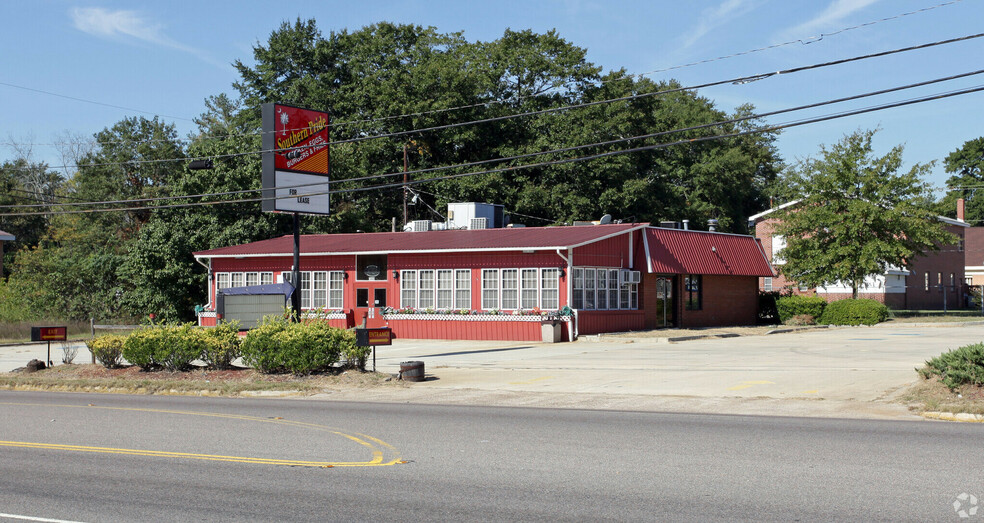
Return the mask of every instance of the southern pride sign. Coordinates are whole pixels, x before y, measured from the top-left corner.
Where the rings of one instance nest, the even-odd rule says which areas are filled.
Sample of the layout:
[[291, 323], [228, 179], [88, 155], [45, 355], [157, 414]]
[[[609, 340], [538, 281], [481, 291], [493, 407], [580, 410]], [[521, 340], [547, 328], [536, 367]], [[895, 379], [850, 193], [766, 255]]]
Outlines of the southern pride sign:
[[329, 214], [329, 178], [330, 172], [329, 113], [280, 104], [270, 103], [261, 107], [263, 132], [262, 181], [263, 195], [262, 210], [266, 212], [294, 212], [306, 214]]

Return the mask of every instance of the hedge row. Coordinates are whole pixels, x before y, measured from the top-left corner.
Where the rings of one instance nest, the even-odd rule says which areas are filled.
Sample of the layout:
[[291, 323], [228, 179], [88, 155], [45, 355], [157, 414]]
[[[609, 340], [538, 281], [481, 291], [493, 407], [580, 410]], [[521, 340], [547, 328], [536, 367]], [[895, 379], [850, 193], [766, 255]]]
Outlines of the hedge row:
[[346, 364], [364, 370], [370, 347], [356, 347], [354, 333], [331, 327], [320, 321], [293, 323], [281, 317], [267, 317], [258, 328], [250, 330], [244, 338], [239, 337], [237, 323], [224, 323], [212, 328], [200, 328], [190, 324], [157, 326], [136, 331], [127, 336], [115, 335], [100, 336], [89, 342], [90, 351], [98, 362], [108, 368], [119, 367], [124, 360], [145, 370], [167, 369], [173, 371], [188, 370], [194, 360], [202, 360], [209, 368], [222, 369], [230, 367], [233, 360], [241, 356], [246, 364], [266, 373], [309, 374], [328, 370], [344, 357]]
[[812, 296], [793, 295], [776, 298], [776, 308], [780, 321], [785, 324], [794, 321], [802, 323], [804, 318], [811, 318], [820, 324], [833, 325], [872, 325], [885, 321], [888, 317], [888, 309], [884, 304], [868, 299], [852, 299], [838, 300], [828, 304], [823, 298]]

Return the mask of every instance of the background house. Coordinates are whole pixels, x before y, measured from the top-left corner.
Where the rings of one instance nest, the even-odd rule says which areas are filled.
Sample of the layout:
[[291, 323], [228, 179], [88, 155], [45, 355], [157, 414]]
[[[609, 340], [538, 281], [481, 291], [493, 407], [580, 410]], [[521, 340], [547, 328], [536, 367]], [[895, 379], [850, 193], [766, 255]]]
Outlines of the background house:
[[[964, 221], [963, 200], [959, 200], [957, 219], [938, 216], [938, 220], [943, 223], [946, 230], [959, 238], [956, 243], [941, 246], [940, 250], [916, 256], [908, 267], [893, 268], [881, 274], [868, 277], [859, 292], [859, 297], [873, 299], [895, 309], [945, 309], [963, 307], [965, 303], [965, 234], [970, 226]], [[774, 233], [778, 222], [773, 213], [799, 202], [793, 201], [749, 217], [749, 224], [755, 228], [755, 237], [761, 241], [768, 258], [780, 274], [774, 277], [763, 277], [759, 283], [759, 289], [765, 291], [778, 291], [789, 289], [795, 294], [817, 295], [829, 301], [849, 298], [853, 295], [849, 285], [833, 285], [825, 287], [811, 288], [786, 279], [781, 273], [781, 267], [785, 261], [776, 255], [785, 247], [785, 238]]]
[[[751, 236], [651, 227], [647, 224], [614, 224], [575, 226], [486, 228], [495, 220], [470, 221], [464, 229], [447, 230], [445, 224], [413, 224], [410, 232], [305, 235], [301, 237], [301, 309], [321, 312], [334, 326], [349, 327], [364, 321], [369, 326], [390, 326], [398, 338], [540, 340], [540, 312], [558, 311], [565, 326], [563, 339], [573, 339], [579, 334], [628, 331], [671, 326], [754, 324], [757, 320], [757, 277], [774, 274], [759, 243]], [[198, 261], [209, 269], [209, 302], [199, 316], [200, 325], [216, 324], [215, 290], [289, 281], [292, 265], [293, 237], [284, 237], [193, 253]]]

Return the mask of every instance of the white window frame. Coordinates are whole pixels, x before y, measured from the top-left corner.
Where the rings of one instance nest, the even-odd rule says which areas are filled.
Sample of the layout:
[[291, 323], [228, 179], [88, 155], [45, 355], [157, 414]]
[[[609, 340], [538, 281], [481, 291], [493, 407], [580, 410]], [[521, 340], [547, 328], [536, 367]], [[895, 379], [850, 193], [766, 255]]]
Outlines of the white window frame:
[[[481, 283], [482, 287], [481, 302], [482, 310], [488, 310], [499, 309], [499, 304], [500, 288], [501, 282], [499, 269], [481, 269]], [[494, 283], [494, 287], [489, 285]]]
[[[580, 310], [638, 310], [638, 284], [629, 284], [619, 285], [618, 275], [620, 270], [606, 267], [573, 267], [572, 298], [571, 303], [573, 308]], [[600, 285], [603, 280], [605, 285]]]
[[499, 308], [503, 310], [515, 310], [520, 307], [520, 273], [519, 269], [511, 268], [504, 268], [499, 271], [500, 280], [499, 284], [500, 290], [500, 304]]
[[552, 268], [542, 268], [539, 273], [540, 287], [539, 292], [541, 308], [545, 310], [558, 310], [560, 307], [560, 269]]
[[[541, 293], [540, 286], [541, 272], [534, 268], [524, 268], [519, 271], [520, 300], [519, 304], [522, 309], [531, 309], [541, 306]], [[532, 282], [528, 279], [532, 275]]]
[[412, 269], [400, 271], [400, 307], [420, 309], [471, 309], [471, 269]]

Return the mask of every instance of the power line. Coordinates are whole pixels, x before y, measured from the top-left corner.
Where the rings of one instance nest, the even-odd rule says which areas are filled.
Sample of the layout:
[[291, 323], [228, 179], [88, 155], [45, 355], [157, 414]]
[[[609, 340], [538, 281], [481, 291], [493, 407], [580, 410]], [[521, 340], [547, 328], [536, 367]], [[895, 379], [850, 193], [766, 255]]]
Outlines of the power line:
[[[73, 96], [65, 95], [44, 90], [4, 82], [0, 82], [0, 85], [39, 93], [86, 103], [130, 111], [157, 116], [170, 118], [179, 120], [195, 122], [193, 119], [158, 113], [101, 102], [81, 98]], [[34, 145], [48, 145], [46, 144], [31, 144]]]
[[[629, 96], [562, 106], [540, 110], [429, 127], [330, 141], [328, 145], [360, 142], [380, 138], [388, 138], [487, 123], [612, 103], [635, 100], [665, 94], [707, 88], [731, 83], [738, 85], [752, 82], [775, 76], [784, 75], [901, 53], [970, 40], [982, 37], [984, 33], [970, 35], [847, 58], [777, 71], [745, 76], [682, 87], [641, 93]], [[157, 163], [182, 160], [176, 158], [166, 160], [139, 160], [131, 162], [117, 162], [79, 165], [78, 167], [90, 167], [123, 164]], [[337, 127], [354, 123], [361, 123], [426, 114], [429, 113], [414, 113], [412, 114], [348, 122], [333, 122], [332, 126]], [[238, 137], [250, 137], [259, 136], [273, 131], [262, 131], [258, 133], [240, 133], [213, 138], [217, 140]], [[221, 155], [188, 159], [222, 158], [261, 153], [265, 151], [254, 151], [250, 153], [239, 153], [231, 155]], [[104, 144], [121, 143], [147, 143], [167, 140], [149, 140], [144, 142], [121, 141], [95, 142]], [[488, 105], [495, 102], [446, 109], [450, 110]], [[74, 166], [51, 166], [52, 169], [66, 169]], [[963, 0], [954, 0], [940, 6], [952, 4]], [[864, 26], [862, 25], [840, 30], [839, 32]], [[30, 144], [34, 145], [53, 145], [51, 144]], [[437, 112], [445, 110], [435, 110], [429, 112]], [[9, 141], [4, 145], [13, 145]], [[186, 141], [180, 139], [176, 142]], [[907, 13], [912, 14], [919, 11]]]
[[[465, 168], [494, 163], [524, 159], [549, 154], [565, 153], [587, 148], [611, 145], [644, 139], [732, 124], [849, 101], [905, 90], [977, 75], [984, 74], [984, 69], [940, 78], [809, 104], [710, 123], [611, 140], [499, 158], [489, 159], [448, 166], [443, 166], [414, 170], [406, 173], [398, 172], [335, 181], [334, 183], [349, 183], [374, 180], [389, 177], [400, 176], [404, 174], [416, 175], [445, 170]], [[234, 195], [259, 192], [264, 189], [243, 189], [243, 190], [187, 195], [165, 196], [149, 198], [121, 200], [93, 201], [82, 203], [59, 203], [47, 205], [0, 205], [0, 209], [5, 208], [48, 207], [62, 206], [122, 204]], [[282, 189], [311, 187], [322, 183], [312, 183], [279, 187]]]
[[681, 145], [769, 132], [816, 123], [872, 112], [984, 91], [984, 86], [977, 86], [972, 88], [968, 88], [848, 111], [773, 125], [762, 128], [681, 140], [589, 155], [486, 170], [482, 171], [455, 174], [432, 178], [364, 187], [323, 191], [292, 195], [287, 197], [264, 197], [245, 199], [212, 201], [154, 206], [144, 206], [117, 208], [107, 208], [61, 211], [21, 213], [0, 213], [0, 216], [20, 216], [54, 214], [84, 214], [100, 212], [146, 210], [182, 208], [233, 203], [237, 204], [329, 194], [343, 194], [376, 190], [401, 188], [405, 186], [459, 178], [575, 163], [622, 155], [648, 151]]

